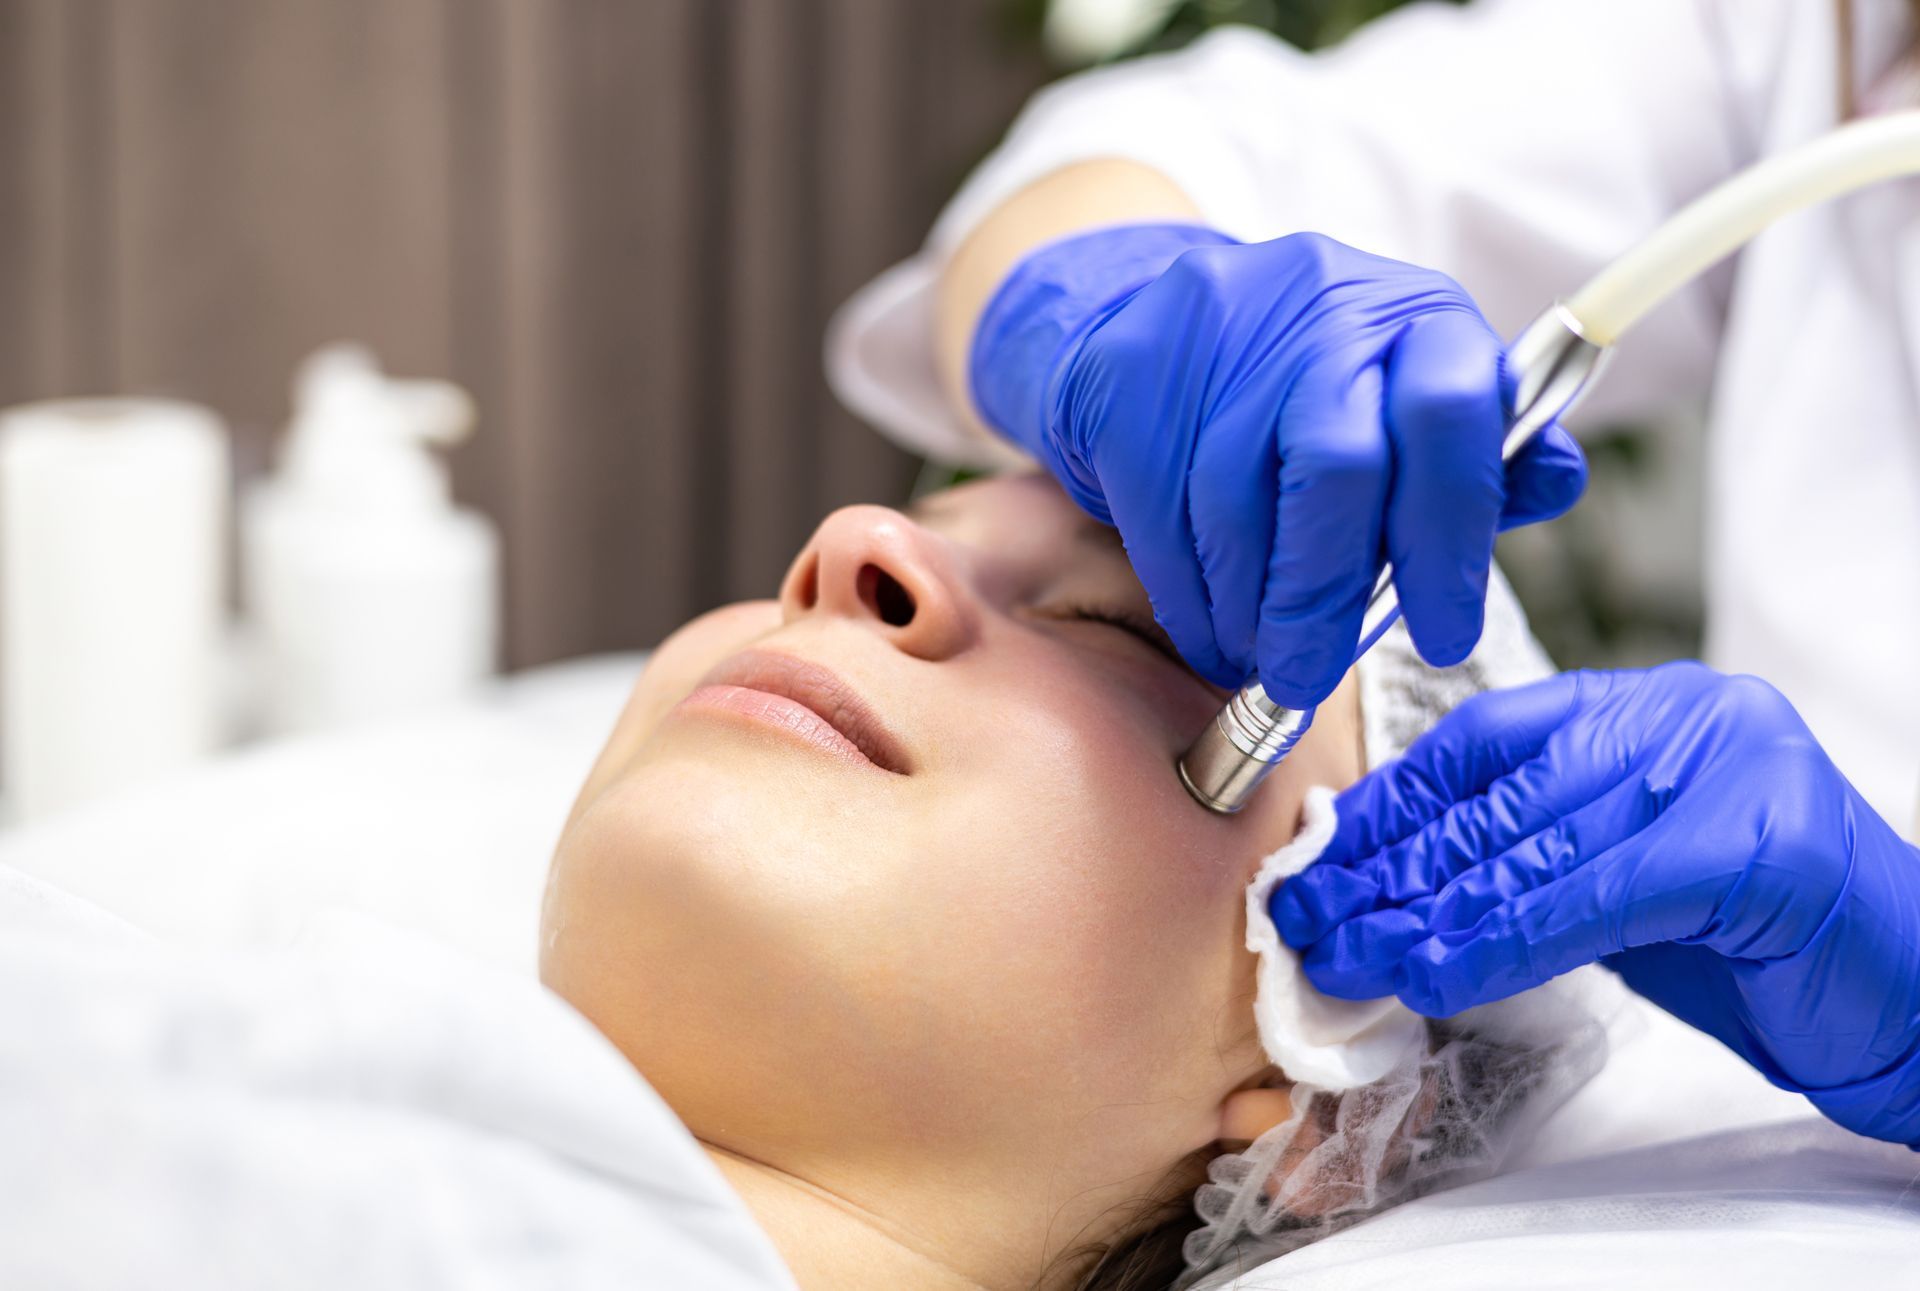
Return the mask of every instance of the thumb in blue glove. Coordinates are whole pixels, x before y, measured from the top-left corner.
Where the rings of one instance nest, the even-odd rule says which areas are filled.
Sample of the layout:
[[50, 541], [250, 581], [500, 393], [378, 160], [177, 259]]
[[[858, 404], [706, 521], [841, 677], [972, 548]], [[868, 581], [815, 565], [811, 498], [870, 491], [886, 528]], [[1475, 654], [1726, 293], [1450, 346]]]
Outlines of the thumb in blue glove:
[[1341, 796], [1337, 834], [1319, 862], [1281, 887], [1269, 907], [1284, 941], [1302, 950], [1306, 975], [1324, 992], [1352, 999], [1396, 994], [1413, 1009], [1438, 1017], [1518, 992], [1585, 963], [1603, 961], [1645, 997], [1726, 1043], [1777, 1085], [1805, 1093], [1828, 1117], [1863, 1134], [1920, 1146], [1920, 854], [1877, 816], [1827, 758], [1789, 703], [1764, 683], [1682, 663], [1644, 672], [1571, 674], [1470, 700], [1415, 743], [1402, 759], [1372, 773]]
[[1561, 514], [1585, 486], [1585, 460], [1563, 429], [1549, 426], [1507, 469], [1499, 459], [1509, 400], [1500, 344], [1469, 297], [1449, 278], [1307, 233], [1249, 245], [1198, 225], [1158, 224], [1104, 228], [1033, 251], [1004, 280], [976, 326], [969, 379], [981, 415], [1043, 463], [1087, 512], [1117, 526], [1161, 624], [1192, 667], [1215, 684], [1236, 688], [1255, 673], [1275, 701], [1301, 708], [1326, 698], [1351, 663], [1367, 598], [1383, 561], [1391, 558], [1407, 625], [1424, 658], [1438, 666], [1459, 662], [1478, 642], [1495, 531]]

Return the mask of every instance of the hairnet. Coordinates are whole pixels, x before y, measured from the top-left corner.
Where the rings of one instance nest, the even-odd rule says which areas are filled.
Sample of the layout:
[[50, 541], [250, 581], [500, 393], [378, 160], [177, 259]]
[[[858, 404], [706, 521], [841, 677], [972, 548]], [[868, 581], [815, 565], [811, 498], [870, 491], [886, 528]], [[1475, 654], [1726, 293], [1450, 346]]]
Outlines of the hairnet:
[[1384, 1076], [1344, 1091], [1294, 1083], [1291, 1116], [1243, 1150], [1216, 1157], [1194, 1201], [1204, 1226], [1190, 1234], [1183, 1249], [1189, 1269], [1181, 1287], [1219, 1286], [1240, 1271], [1340, 1230], [1403, 1200], [1495, 1174], [1514, 1147], [1601, 1068], [1607, 1052], [1607, 1022], [1622, 997], [1618, 985], [1594, 970], [1583, 970], [1521, 996], [1426, 1024], [1426, 1037]]

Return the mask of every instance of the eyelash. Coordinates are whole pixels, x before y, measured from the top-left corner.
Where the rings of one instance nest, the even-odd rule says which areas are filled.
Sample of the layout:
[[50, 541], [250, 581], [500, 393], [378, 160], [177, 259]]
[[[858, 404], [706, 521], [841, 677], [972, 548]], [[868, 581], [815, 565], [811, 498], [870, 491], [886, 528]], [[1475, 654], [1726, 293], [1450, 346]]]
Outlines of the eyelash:
[[1184, 663], [1158, 638], [1147, 624], [1128, 612], [1087, 605], [1076, 605], [1062, 611], [1061, 617], [1082, 621], [1101, 623], [1128, 633], [1152, 648], [1155, 652], [1184, 667]]

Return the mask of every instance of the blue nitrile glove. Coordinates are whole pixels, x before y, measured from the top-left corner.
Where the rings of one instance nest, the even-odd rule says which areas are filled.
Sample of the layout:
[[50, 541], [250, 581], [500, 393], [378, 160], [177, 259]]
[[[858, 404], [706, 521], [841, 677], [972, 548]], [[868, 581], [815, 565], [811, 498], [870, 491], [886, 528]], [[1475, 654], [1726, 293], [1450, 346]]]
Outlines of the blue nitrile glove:
[[1438, 666], [1459, 662], [1479, 639], [1495, 529], [1552, 517], [1571, 506], [1585, 484], [1585, 460], [1565, 431], [1549, 426], [1506, 472], [1499, 457], [1507, 406], [1501, 344], [1466, 293], [1449, 278], [1306, 233], [1247, 245], [1200, 225], [1117, 226], [1038, 248], [1005, 279], [979, 320], [970, 357], [970, 388], [984, 419], [1036, 456], [1090, 515], [1117, 526], [1160, 622], [1191, 666], [1218, 685], [1237, 688], [1256, 672], [1272, 699], [1299, 708], [1325, 699], [1351, 664], [1365, 602], [1384, 559], [1392, 559], [1407, 625], [1424, 658]]
[[1341, 795], [1337, 833], [1320, 861], [1281, 886], [1269, 906], [1283, 939], [1303, 951], [1306, 974], [1323, 992], [1352, 999], [1396, 994], [1416, 1011], [1439, 1017], [1520, 991], [1595, 959], [1613, 968], [1638, 992], [1737, 1051], [1776, 1085], [1805, 1093], [1829, 1118], [1860, 1133], [1920, 1147], [1920, 851], [1900, 839], [1839, 773], [1784, 697], [1755, 678], [1726, 677], [1694, 663], [1637, 672], [1571, 674], [1467, 701], [1406, 752]]

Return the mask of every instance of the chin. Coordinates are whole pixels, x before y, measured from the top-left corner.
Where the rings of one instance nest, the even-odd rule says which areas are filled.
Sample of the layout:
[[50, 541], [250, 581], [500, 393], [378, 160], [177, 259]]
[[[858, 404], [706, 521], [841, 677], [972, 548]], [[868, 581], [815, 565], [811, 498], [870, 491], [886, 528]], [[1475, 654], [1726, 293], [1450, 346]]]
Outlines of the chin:
[[666, 940], [695, 925], [713, 934], [776, 942], [794, 925], [834, 921], [850, 883], [872, 882], [874, 842], [899, 824], [896, 802], [862, 802], [846, 783], [870, 777], [815, 763], [810, 754], [753, 741], [712, 740], [702, 737], [653, 742], [586, 806], [562, 839], [555, 858], [556, 913], [589, 909], [595, 919], [617, 917], [635, 924], [634, 935]]
[[556, 868], [590, 867], [595, 886], [633, 900], [674, 893], [682, 882], [697, 883], [709, 871], [725, 868], [735, 872], [768, 842], [767, 820], [782, 797], [777, 776], [743, 777], [740, 760], [692, 755], [665, 757], [644, 755], [589, 802], [562, 839], [556, 857]]

